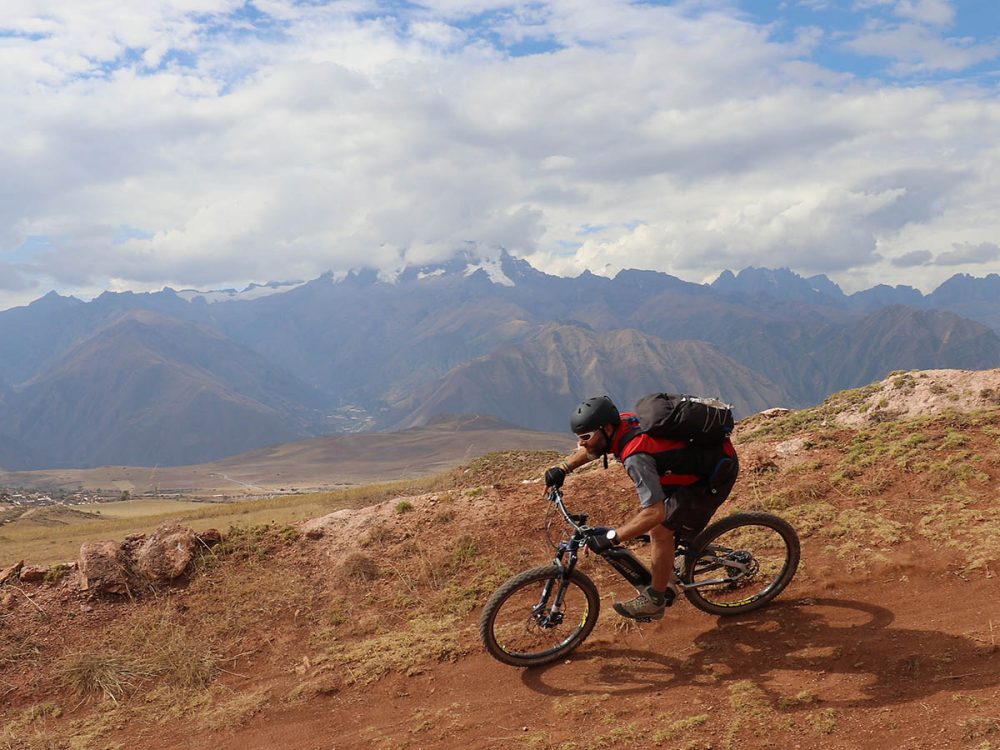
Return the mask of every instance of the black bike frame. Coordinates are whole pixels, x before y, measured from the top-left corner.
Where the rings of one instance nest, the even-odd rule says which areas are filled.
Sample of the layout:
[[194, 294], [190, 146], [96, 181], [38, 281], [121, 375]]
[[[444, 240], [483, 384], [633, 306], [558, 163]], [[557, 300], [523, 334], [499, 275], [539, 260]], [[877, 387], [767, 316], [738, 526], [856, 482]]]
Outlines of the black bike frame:
[[[561, 610], [562, 600], [571, 574], [577, 564], [580, 548], [587, 545], [587, 540], [593, 537], [591, 527], [587, 526], [587, 514], [571, 514], [566, 507], [559, 489], [554, 487], [550, 490], [548, 498], [557, 508], [565, 520], [574, 530], [572, 537], [559, 544], [554, 561], [561, 573], [561, 583], [554, 606], [557, 611]], [[636, 588], [651, 584], [652, 576], [648, 568], [625, 547], [611, 547], [596, 553]], [[678, 586], [682, 589], [694, 588], [734, 582], [740, 577], [725, 576], [721, 578], [700, 581], [688, 585], [678, 580]], [[678, 540], [675, 557], [686, 557], [690, 554], [686, 540]], [[733, 560], [726, 560], [724, 567], [744, 573], [748, 566]], [[539, 607], [543, 607], [551, 593], [550, 581], [543, 592]], [[712, 545], [704, 551], [716, 551]], [[714, 567], [723, 567], [720, 562]]]

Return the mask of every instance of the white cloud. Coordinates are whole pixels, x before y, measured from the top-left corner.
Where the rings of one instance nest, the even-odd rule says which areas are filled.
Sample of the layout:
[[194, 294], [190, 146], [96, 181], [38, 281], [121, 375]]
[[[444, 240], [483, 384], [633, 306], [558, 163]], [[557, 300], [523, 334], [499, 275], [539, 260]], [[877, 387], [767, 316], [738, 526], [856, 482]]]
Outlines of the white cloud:
[[894, 7], [894, 13], [901, 17], [927, 24], [949, 26], [955, 21], [955, 9], [951, 0], [900, 0]]
[[1000, 55], [1000, 43], [973, 44], [967, 39], [942, 38], [937, 32], [922, 26], [907, 24], [894, 28], [880, 28], [861, 34], [844, 45], [850, 50], [863, 54], [893, 59], [892, 71], [895, 75], [904, 76], [922, 72], [943, 71], [957, 72], [996, 58]]
[[[646, 266], [697, 279], [752, 264], [828, 273], [925, 285], [940, 280], [941, 266], [910, 263], [914, 247], [948, 254], [956, 243], [975, 247], [998, 236], [1000, 109], [995, 91], [930, 84], [905, 86], [860, 80], [824, 69], [809, 59], [821, 35], [807, 28], [782, 44], [720, 3], [665, 6], [567, 0], [511, 6], [490, 2], [430, 2], [406, 16], [391, 16], [373, 4], [312, 5], [274, 0], [247, 6], [235, 0], [193, 0], [121, 6], [96, 0], [17, 2], [0, 27], [18, 33], [0, 43], [0, 171], [15, 177], [0, 188], [0, 308], [33, 293], [38, 282], [69, 291], [117, 286], [234, 286], [277, 278], [304, 278], [366, 264], [386, 269], [443, 258], [469, 242], [505, 247], [552, 271], [570, 273]], [[944, 4], [896, 3], [896, 13], [925, 24], [946, 22]], [[511, 41], [552, 41], [547, 53], [512, 58], [492, 34]], [[51, 245], [25, 250], [31, 236], [50, 237]], [[122, 242], [120, 227], [140, 229]]]
[[891, 265], [901, 268], [908, 268], [916, 266], [926, 265], [932, 261], [933, 255], [930, 251], [924, 250], [918, 250], [905, 253], [895, 258], [890, 261]]
[[984, 242], [976, 245], [965, 243], [954, 243], [953, 250], [939, 254], [935, 261], [939, 265], [951, 266], [958, 265], [976, 265], [1000, 259], [1000, 248], [996, 243]]
[[0, 292], [29, 293], [33, 293], [37, 288], [37, 283], [26, 277], [15, 265], [0, 261]]

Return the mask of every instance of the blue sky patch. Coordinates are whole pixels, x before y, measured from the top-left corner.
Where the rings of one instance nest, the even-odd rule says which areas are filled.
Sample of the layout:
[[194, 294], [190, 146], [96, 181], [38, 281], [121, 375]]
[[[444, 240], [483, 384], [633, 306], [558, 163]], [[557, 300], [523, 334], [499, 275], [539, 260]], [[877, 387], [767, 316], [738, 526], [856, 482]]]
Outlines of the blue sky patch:
[[112, 240], [112, 245], [119, 245], [124, 243], [131, 239], [137, 239], [148, 240], [155, 236], [150, 232], [123, 224], [118, 227]]

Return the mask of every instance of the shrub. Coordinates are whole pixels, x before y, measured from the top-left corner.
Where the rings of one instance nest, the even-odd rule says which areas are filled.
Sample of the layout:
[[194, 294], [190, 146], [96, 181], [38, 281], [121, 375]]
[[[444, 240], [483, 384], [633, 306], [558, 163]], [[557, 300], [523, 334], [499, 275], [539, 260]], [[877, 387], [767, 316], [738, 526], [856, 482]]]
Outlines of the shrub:
[[358, 552], [354, 552], [347, 556], [342, 564], [341, 569], [347, 576], [365, 581], [371, 581], [376, 579], [379, 574], [378, 566], [372, 557], [364, 553]]

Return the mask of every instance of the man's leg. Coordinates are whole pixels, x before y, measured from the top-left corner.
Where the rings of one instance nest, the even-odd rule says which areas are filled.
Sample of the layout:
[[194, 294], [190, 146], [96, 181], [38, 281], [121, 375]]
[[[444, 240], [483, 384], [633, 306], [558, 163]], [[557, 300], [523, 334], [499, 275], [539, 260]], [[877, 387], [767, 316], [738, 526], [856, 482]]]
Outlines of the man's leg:
[[650, 530], [651, 544], [651, 560], [652, 588], [657, 592], [664, 592], [673, 578], [673, 569], [675, 553], [675, 541], [673, 532], [669, 529], [662, 525], [657, 525]]
[[613, 605], [616, 612], [623, 616], [646, 621], [663, 618], [664, 608], [673, 602], [677, 589], [673, 586], [674, 536], [671, 530], [661, 525], [657, 525], [650, 530], [652, 553], [651, 567], [652, 579], [649, 587], [639, 587], [637, 597], [629, 601]]

